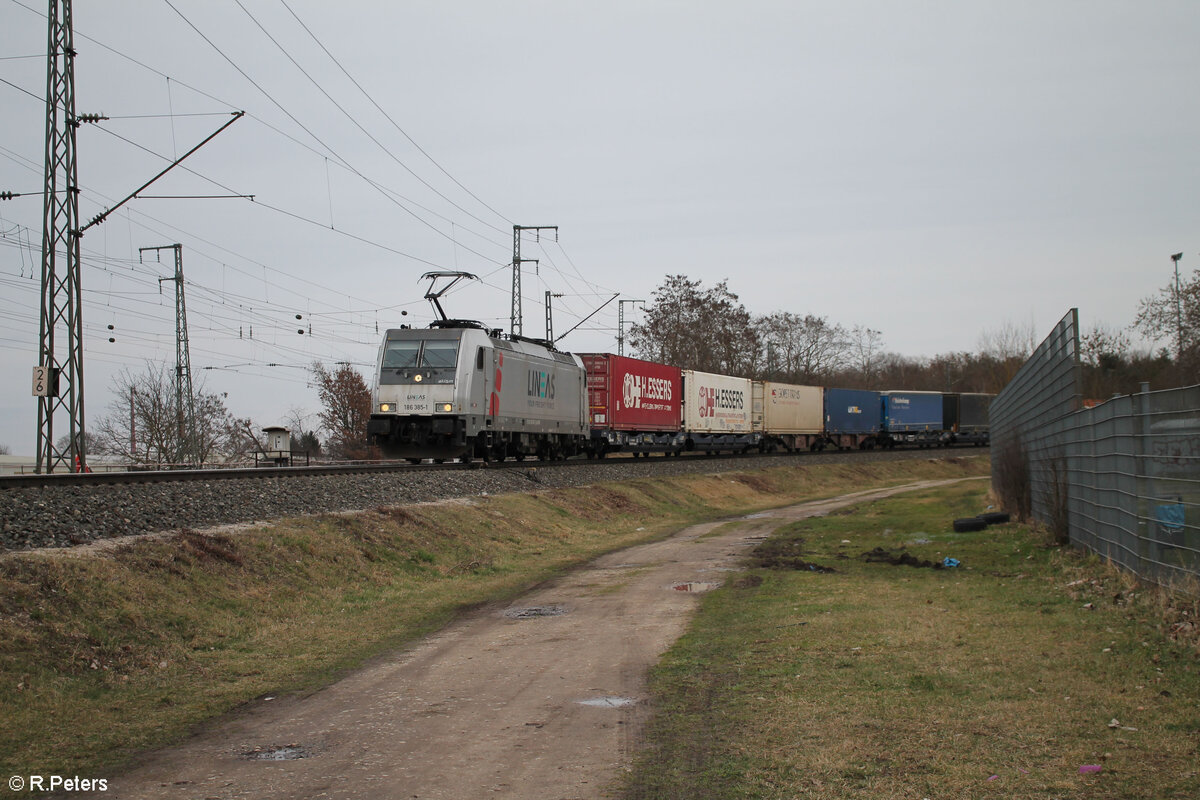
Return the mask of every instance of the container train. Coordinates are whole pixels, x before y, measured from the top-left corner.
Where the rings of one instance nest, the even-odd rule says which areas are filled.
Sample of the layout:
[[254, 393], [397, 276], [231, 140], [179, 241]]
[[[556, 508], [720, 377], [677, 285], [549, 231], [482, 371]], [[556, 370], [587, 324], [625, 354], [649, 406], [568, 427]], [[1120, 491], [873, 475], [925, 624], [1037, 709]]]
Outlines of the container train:
[[443, 319], [427, 329], [402, 328], [386, 330], [377, 359], [368, 437], [387, 457], [420, 460], [538, 458], [545, 460], [584, 455], [595, 458], [622, 451], [636, 457], [659, 453], [843, 449], [988, 443], [987, 413], [991, 395], [900, 391], [871, 391], [794, 385], [707, 373], [606, 353], [571, 354], [558, 351], [544, 341], [508, 335], [475, 322]]

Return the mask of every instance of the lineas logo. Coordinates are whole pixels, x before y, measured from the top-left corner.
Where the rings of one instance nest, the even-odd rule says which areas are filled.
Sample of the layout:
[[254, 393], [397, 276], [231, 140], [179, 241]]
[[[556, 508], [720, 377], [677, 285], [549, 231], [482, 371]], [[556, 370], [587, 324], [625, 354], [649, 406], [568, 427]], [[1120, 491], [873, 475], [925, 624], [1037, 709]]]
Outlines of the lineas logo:
[[529, 370], [528, 375], [528, 396], [537, 398], [553, 400], [555, 395], [554, 376], [551, 372], [535, 370]]
[[623, 399], [625, 407], [636, 409], [642, 407], [642, 401], [661, 400], [672, 400], [672, 388], [671, 381], [667, 379], [642, 376], [626, 373], [623, 382]]

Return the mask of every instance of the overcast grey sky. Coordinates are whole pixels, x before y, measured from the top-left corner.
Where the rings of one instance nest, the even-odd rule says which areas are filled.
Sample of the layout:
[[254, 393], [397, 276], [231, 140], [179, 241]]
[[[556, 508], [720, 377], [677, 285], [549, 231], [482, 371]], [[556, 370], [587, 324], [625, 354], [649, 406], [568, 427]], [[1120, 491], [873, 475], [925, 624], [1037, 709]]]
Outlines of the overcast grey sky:
[[[147, 193], [158, 195], [253, 194], [256, 199], [136, 200], [85, 234], [83, 266], [87, 416], [93, 421], [118, 402], [109, 389], [114, 371], [174, 360], [174, 309], [168, 264], [138, 264], [140, 247], [183, 243], [193, 373], [208, 391], [227, 392], [230, 410], [266, 425], [319, 405], [302, 368], [314, 359], [369, 364], [383, 328], [430, 319], [419, 276], [429, 269], [464, 269], [486, 280], [445, 300], [449, 313], [508, 327], [512, 225], [559, 225], [559, 241], [525, 239], [524, 309], [526, 334], [542, 333], [544, 290], [560, 293], [554, 327], [564, 332], [612, 294], [646, 299], [667, 273], [728, 284], [754, 314], [785, 310], [882, 330], [887, 349], [914, 356], [975, 349], [981, 333], [1009, 323], [1034, 326], [1040, 338], [1073, 305], [1085, 324], [1129, 325], [1139, 300], [1167, 284], [1175, 251], [1187, 273], [1198, 266], [1200, 3], [1087, 1], [915, 2], [463, 2], [239, 0], [131, 0], [75, 3], [77, 110], [112, 117], [77, 134], [82, 219], [89, 220], [217, 128], [237, 109], [246, 115]], [[32, 454], [37, 424], [28, 376], [37, 359], [38, 268], [40, 256], [46, 29], [44, 0], [0, 0], [0, 190], [35, 193], [0, 205], [0, 444]], [[573, 350], [615, 350], [615, 303], [561, 343]]]

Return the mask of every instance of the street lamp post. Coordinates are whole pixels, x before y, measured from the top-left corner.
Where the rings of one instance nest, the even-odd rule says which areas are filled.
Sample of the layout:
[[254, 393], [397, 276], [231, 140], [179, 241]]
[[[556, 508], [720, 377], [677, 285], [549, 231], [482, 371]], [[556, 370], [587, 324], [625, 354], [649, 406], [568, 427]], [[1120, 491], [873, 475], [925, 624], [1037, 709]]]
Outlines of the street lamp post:
[[1177, 322], [1177, 369], [1182, 360], [1182, 325], [1181, 302], [1179, 270], [1178, 264], [1182, 257], [1183, 252], [1171, 255], [1171, 258], [1174, 263], [1175, 277], [1175, 298]]

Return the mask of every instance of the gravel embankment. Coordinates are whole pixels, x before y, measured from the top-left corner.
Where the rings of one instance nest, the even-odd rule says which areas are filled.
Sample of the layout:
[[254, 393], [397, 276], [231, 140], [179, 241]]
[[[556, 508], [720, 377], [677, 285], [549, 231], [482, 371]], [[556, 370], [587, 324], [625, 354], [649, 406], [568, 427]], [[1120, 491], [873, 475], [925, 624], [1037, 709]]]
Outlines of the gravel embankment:
[[218, 479], [212, 481], [0, 489], [0, 550], [21, 550], [42, 547], [66, 547], [98, 539], [186, 528], [199, 528], [309, 514], [368, 509], [471, 496], [529, 491], [541, 488], [581, 486], [592, 483], [652, 476], [751, 470], [791, 463], [820, 464], [979, 454], [978, 449], [955, 452], [917, 451], [833, 453], [798, 457], [796, 461], [771, 457], [730, 459], [620, 459], [572, 464], [564, 467], [541, 466], [531, 461], [527, 467], [437, 471], [412, 470], [392, 473], [277, 478]]

